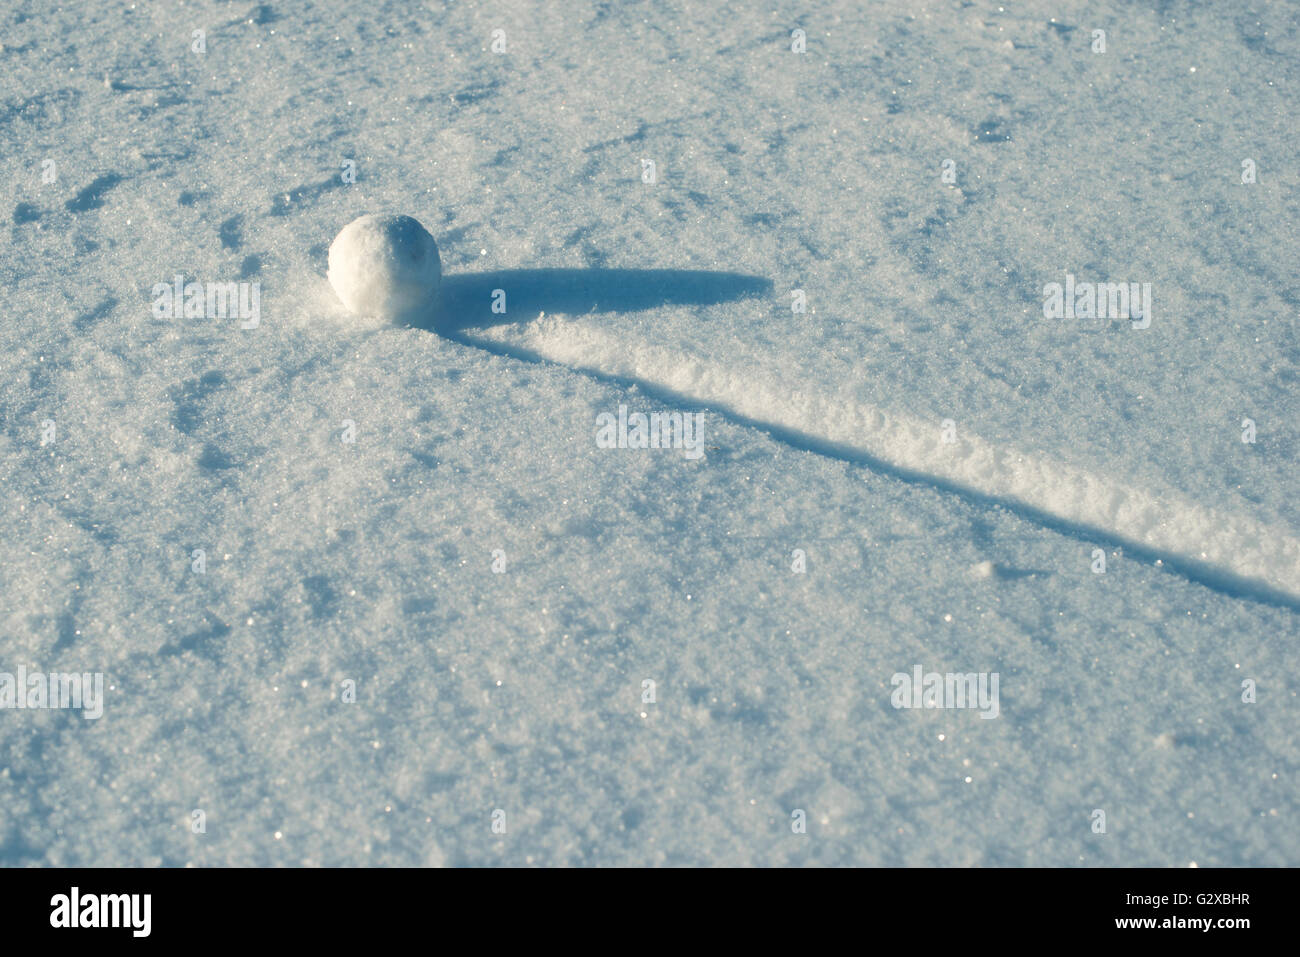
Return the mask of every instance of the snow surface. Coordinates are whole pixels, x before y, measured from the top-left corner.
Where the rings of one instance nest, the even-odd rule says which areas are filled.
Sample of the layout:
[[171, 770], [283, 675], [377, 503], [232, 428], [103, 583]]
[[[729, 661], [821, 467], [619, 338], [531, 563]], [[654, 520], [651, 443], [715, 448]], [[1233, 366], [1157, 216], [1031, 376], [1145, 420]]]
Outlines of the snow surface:
[[[1296, 100], [1300, 68], [1300, 6], [1293, 3], [617, 3], [9, 3], [0, 12], [4, 325], [0, 326], [0, 670], [103, 672], [110, 691], [99, 721], [67, 711], [0, 710], [0, 863], [145, 865], [480, 864], [1300, 865], [1296, 655], [1300, 606]], [[406, 213], [430, 228], [443, 254], [442, 310], [408, 327], [357, 325], [325, 280], [327, 247], [345, 223], [372, 211]], [[1000, 673], [999, 715], [891, 707], [891, 676], [925, 670]], [[1152, 283], [1153, 321], [1042, 318], [1043, 287], [1070, 273], [1080, 281]], [[706, 454], [597, 447], [595, 420], [618, 410], [702, 412]], [[260, 284], [260, 320], [156, 317], [153, 288], [184, 282]]]

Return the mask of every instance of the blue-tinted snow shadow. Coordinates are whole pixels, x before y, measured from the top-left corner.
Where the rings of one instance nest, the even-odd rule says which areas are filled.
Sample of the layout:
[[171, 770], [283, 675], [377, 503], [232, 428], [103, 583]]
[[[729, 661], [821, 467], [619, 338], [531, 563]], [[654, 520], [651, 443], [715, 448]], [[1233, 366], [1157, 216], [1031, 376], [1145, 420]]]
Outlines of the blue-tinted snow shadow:
[[[771, 281], [738, 273], [676, 270], [543, 269], [502, 271], [449, 277], [443, 281], [439, 313], [412, 325], [434, 331], [454, 341], [506, 357], [549, 365], [562, 365], [526, 348], [480, 339], [472, 335], [473, 329], [534, 320], [539, 312], [577, 314], [598, 311], [631, 311], [671, 304], [712, 304], [771, 293]], [[953, 495], [981, 509], [1000, 508], [1047, 529], [1093, 546], [1122, 549], [1127, 557], [1167, 570], [1222, 594], [1300, 612], [1300, 597], [1199, 561], [1160, 552], [1107, 530], [1073, 522], [1019, 501], [981, 492], [933, 475], [898, 466], [858, 449], [737, 412], [724, 403], [709, 403], [633, 376], [614, 375], [585, 365], [564, 366], [622, 389], [634, 387], [647, 397], [694, 410], [710, 410], [740, 424], [753, 427], [794, 448], [850, 462], [887, 477]], [[495, 289], [506, 290], [508, 312], [493, 315], [490, 303]]]
[[[449, 336], [460, 330], [534, 319], [541, 312], [573, 315], [594, 312], [630, 312], [671, 305], [711, 305], [770, 294], [773, 287], [769, 279], [734, 272], [670, 269], [550, 269], [506, 270], [444, 277], [438, 313], [414, 324]], [[507, 313], [492, 313], [495, 290], [504, 291]]]

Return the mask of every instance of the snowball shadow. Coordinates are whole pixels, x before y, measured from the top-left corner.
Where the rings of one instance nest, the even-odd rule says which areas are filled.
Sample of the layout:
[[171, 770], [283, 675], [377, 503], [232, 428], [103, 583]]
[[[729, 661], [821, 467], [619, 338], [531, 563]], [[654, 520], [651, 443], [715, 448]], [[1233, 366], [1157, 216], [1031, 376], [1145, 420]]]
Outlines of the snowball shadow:
[[[414, 325], [444, 334], [461, 330], [535, 319], [539, 312], [575, 315], [596, 312], [631, 312], [669, 305], [709, 305], [770, 294], [774, 285], [766, 278], [733, 272], [671, 269], [552, 269], [510, 270], [443, 276], [438, 309]], [[508, 313], [492, 313], [494, 290], [504, 290]]]

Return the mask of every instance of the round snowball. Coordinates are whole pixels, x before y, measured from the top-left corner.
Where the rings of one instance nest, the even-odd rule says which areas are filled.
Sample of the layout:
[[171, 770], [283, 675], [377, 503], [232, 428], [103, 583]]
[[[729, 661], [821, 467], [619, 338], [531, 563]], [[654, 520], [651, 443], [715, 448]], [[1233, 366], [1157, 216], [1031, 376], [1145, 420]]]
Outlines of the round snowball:
[[411, 316], [432, 307], [441, 281], [440, 255], [433, 237], [416, 219], [400, 215], [364, 215], [345, 226], [331, 244], [328, 256], [328, 280], [341, 301], [352, 313], [392, 320]]

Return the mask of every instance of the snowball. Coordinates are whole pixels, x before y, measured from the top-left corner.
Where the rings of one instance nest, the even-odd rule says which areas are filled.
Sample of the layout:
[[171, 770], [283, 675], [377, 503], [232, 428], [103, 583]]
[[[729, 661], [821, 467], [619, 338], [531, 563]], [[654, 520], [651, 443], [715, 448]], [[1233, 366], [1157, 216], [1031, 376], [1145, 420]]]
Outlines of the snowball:
[[338, 297], [352, 313], [391, 320], [402, 318], [432, 308], [441, 280], [440, 256], [434, 238], [416, 219], [400, 215], [364, 215], [345, 226], [331, 244], [328, 256], [328, 279]]

